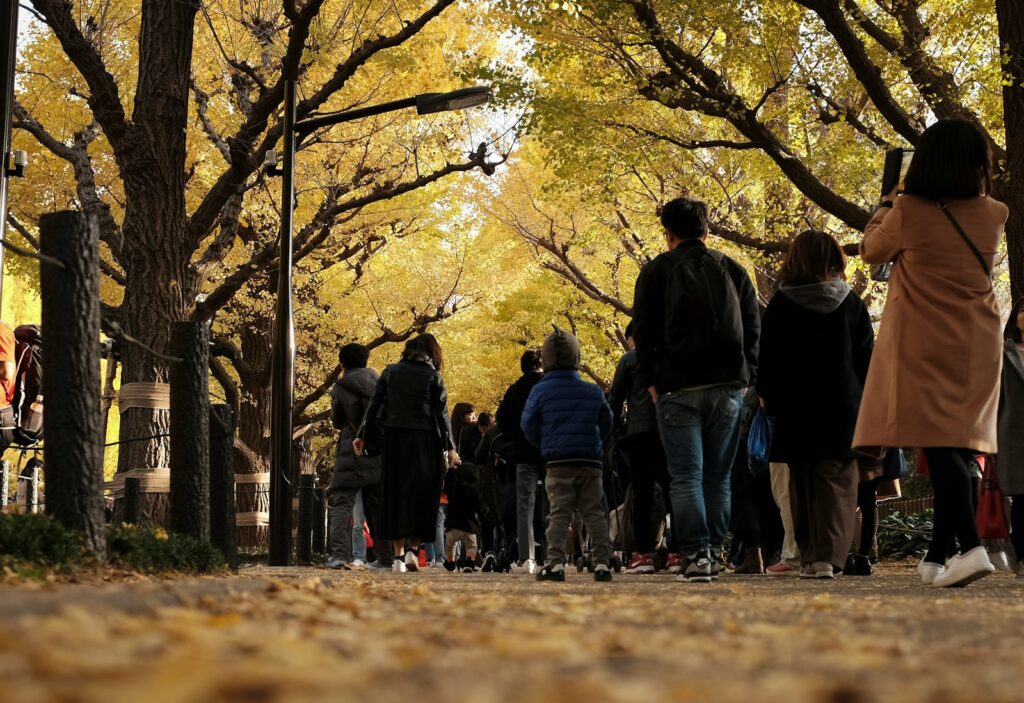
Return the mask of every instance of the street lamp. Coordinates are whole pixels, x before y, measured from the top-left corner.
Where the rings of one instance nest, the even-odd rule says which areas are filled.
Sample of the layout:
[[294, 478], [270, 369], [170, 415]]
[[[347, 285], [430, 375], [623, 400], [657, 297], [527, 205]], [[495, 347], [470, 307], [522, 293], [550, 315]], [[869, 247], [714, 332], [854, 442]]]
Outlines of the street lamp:
[[282, 209], [277, 299], [274, 332], [271, 387], [272, 394], [269, 538], [269, 563], [272, 567], [289, 565], [291, 554], [291, 518], [292, 412], [294, 385], [294, 333], [292, 287], [293, 244], [292, 240], [295, 193], [294, 161], [298, 145], [302, 138], [317, 129], [402, 109], [415, 108], [420, 115], [466, 109], [487, 103], [491, 97], [491, 88], [482, 86], [466, 88], [446, 93], [429, 93], [377, 105], [311, 117], [300, 121], [296, 120], [296, 81], [285, 81], [284, 120], [284, 148], [280, 169], [276, 153], [268, 152], [263, 164], [269, 174], [282, 176]]

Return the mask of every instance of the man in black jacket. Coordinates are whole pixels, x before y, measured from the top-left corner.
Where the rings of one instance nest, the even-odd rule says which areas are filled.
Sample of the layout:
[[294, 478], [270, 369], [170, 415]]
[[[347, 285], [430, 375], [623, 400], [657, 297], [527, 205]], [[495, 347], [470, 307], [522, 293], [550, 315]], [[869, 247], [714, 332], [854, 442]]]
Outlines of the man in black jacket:
[[507, 391], [496, 413], [497, 425], [502, 434], [513, 443], [513, 459], [516, 466], [517, 563], [513, 570], [535, 573], [536, 569], [534, 538], [534, 515], [539, 482], [543, 477], [543, 465], [539, 450], [525, 438], [520, 423], [530, 392], [543, 375], [540, 353], [535, 350], [528, 350], [522, 355], [520, 365], [523, 374]]
[[667, 250], [645, 266], [636, 281], [634, 312], [639, 377], [657, 404], [658, 424], [669, 467], [673, 513], [679, 520], [676, 536], [685, 558], [680, 580], [708, 582], [717, 576], [722, 547], [730, 523], [730, 472], [738, 446], [741, 404], [747, 388], [755, 383], [760, 327], [755, 290], [746, 271], [732, 259], [708, 249], [705, 243], [708, 232], [707, 205], [689, 198], [678, 198], [665, 205], [661, 214]]

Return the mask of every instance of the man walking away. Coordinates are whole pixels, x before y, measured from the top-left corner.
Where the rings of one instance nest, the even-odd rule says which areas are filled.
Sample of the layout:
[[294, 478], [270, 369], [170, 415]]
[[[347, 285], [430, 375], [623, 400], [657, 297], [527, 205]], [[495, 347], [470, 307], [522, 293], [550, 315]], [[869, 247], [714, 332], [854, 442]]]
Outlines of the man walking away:
[[502, 434], [512, 446], [512, 457], [516, 467], [517, 564], [512, 567], [513, 572], [536, 573], [534, 543], [534, 516], [538, 482], [543, 478], [543, 466], [539, 450], [526, 439], [521, 428], [521, 420], [527, 399], [534, 386], [540, 381], [543, 373], [540, 354], [535, 350], [528, 350], [521, 357], [520, 366], [523, 375], [508, 389], [496, 413], [497, 424]]
[[677, 539], [685, 557], [679, 580], [709, 582], [718, 576], [722, 547], [730, 521], [730, 471], [738, 447], [741, 406], [746, 389], [755, 382], [760, 328], [755, 290], [747, 273], [738, 263], [706, 246], [708, 223], [706, 203], [688, 198], [679, 198], [664, 205], [661, 216], [667, 250], [643, 268], [637, 280], [634, 300], [639, 376], [657, 403], [658, 424], [670, 469], [672, 513], [680, 519]]

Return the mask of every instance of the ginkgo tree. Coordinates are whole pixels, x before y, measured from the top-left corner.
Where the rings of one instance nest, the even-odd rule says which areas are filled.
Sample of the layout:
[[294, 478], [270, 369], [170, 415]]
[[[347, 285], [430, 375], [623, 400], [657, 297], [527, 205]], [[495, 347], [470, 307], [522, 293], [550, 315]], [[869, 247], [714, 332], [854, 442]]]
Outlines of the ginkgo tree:
[[[458, 69], [463, 56], [486, 54], [494, 39], [479, 29], [481, 19], [450, 0], [392, 2], [324, 0], [237, 3], [194, 0], [36, 0], [25, 7], [37, 20], [20, 54], [16, 122], [20, 141], [30, 137], [44, 154], [33, 177], [12, 193], [12, 220], [30, 238], [36, 217], [47, 210], [72, 206], [97, 216], [101, 227], [105, 332], [140, 343], [121, 345], [122, 383], [166, 381], [166, 362], [151, 352], [165, 349], [170, 322], [187, 319], [213, 320], [215, 334], [241, 349], [241, 331], [267, 324], [257, 311], [268, 295], [276, 258], [277, 188], [260, 170], [264, 153], [279, 145], [284, 79], [295, 76], [300, 84], [299, 118], [426, 91], [461, 87]], [[296, 248], [297, 266], [323, 267], [319, 249], [357, 267], [388, 241], [386, 218], [359, 219], [380, 203], [474, 170], [490, 172], [505, 156], [496, 153], [485, 121], [452, 114], [414, 125], [400, 114], [312, 135], [299, 154]], [[123, 445], [118, 470], [166, 465], [166, 440], [158, 438]], [[135, 409], [121, 417], [122, 439], [162, 435], [166, 430], [166, 412]], [[385, 336], [430, 322], [414, 314], [407, 321], [384, 318]], [[263, 371], [243, 354], [236, 357], [243, 371], [256, 370], [254, 388]], [[224, 375], [239, 381], [238, 369]], [[246, 322], [247, 302], [254, 317]], [[428, 296], [419, 305], [437, 303]]]

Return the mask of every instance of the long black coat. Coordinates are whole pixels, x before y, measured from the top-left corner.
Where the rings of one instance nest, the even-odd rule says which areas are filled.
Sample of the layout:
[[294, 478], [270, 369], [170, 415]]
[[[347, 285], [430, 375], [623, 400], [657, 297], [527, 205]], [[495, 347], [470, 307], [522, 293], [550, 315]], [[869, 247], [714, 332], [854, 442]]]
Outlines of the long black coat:
[[373, 484], [379, 481], [380, 469], [380, 457], [356, 457], [352, 444], [359, 426], [363, 419], [378, 380], [378, 375], [374, 370], [366, 368], [357, 368], [349, 371], [333, 386], [331, 394], [331, 417], [334, 428], [340, 431], [335, 457], [335, 467], [331, 485], [336, 488], [349, 487], [355, 488]]
[[763, 316], [757, 391], [766, 402], [766, 412], [775, 418], [775, 432], [771, 455], [773, 461], [837, 459], [855, 458], [852, 443], [871, 355], [874, 336], [869, 314], [863, 301], [851, 290], [833, 312], [825, 313], [797, 304], [782, 291], [773, 296]]

